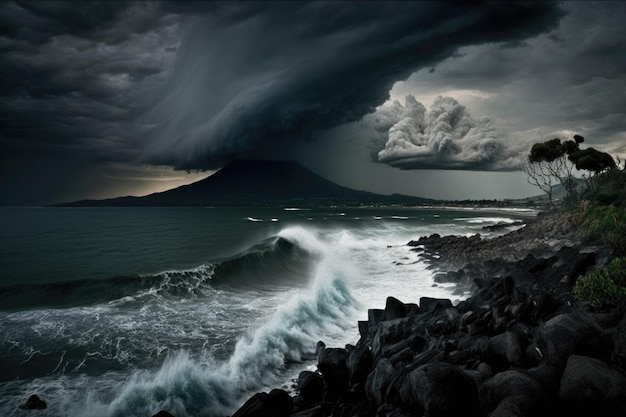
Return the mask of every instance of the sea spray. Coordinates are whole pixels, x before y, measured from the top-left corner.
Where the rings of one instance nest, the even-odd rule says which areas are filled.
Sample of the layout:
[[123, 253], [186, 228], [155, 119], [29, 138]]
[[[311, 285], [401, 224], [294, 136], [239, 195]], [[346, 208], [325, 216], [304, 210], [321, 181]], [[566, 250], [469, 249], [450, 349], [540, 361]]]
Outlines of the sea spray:
[[[494, 223], [501, 214], [486, 213], [485, 223], [464, 220], [482, 217], [477, 211], [382, 208], [291, 210], [287, 209], [166, 209], [37, 211], [44, 217], [10, 242], [3, 259], [3, 285], [0, 292], [0, 415], [29, 416], [17, 407], [36, 393], [48, 403], [48, 409], [36, 412], [40, 416], [150, 416], [165, 407], [178, 416], [227, 415], [253, 392], [284, 385], [301, 370], [315, 364], [312, 351], [319, 338], [333, 347], [357, 341], [356, 319], [367, 318], [367, 308], [382, 308], [388, 294], [410, 303], [422, 296], [451, 297], [444, 285], [433, 286], [433, 275], [405, 243], [424, 235], [483, 233], [482, 226]], [[72, 225], [76, 232], [64, 247], [50, 230], [59, 215]], [[91, 222], [93, 214], [107, 215], [106, 233]], [[262, 219], [278, 218], [279, 222], [248, 222], [246, 216]], [[126, 224], [133, 224], [139, 233], [128, 234]]]
[[346, 271], [325, 244], [319, 241], [313, 233], [301, 228], [291, 228], [279, 233], [281, 237], [291, 240], [322, 257], [313, 270], [310, 284], [307, 290], [296, 294], [278, 307], [270, 319], [251, 333], [243, 336], [237, 343], [230, 359], [224, 362], [218, 362], [209, 357], [195, 357], [183, 351], [171, 353], [157, 372], [137, 371], [118, 389], [114, 399], [108, 402], [102, 401], [94, 391], [88, 396], [90, 403], [83, 403], [70, 414], [88, 417], [102, 416], [143, 415], [148, 416], [160, 409], [167, 409], [179, 417], [192, 415], [219, 416], [232, 412], [246, 396], [255, 391], [279, 384], [287, 380], [290, 366], [300, 364], [305, 360], [312, 360], [316, 342], [325, 337], [336, 337], [353, 324], [351, 318], [355, 312], [357, 305], [346, 284]]

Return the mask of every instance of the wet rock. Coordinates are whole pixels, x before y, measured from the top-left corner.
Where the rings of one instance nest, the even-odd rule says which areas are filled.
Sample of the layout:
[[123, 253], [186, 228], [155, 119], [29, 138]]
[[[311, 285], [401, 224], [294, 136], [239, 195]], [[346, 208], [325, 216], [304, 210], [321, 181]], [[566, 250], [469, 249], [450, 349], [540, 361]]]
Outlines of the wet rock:
[[376, 409], [385, 403], [387, 390], [390, 383], [395, 372], [395, 370], [390, 360], [384, 358], [379, 360], [378, 360], [373, 370], [368, 377], [366, 383], [365, 390], [368, 400], [374, 409]]
[[299, 374], [297, 387], [298, 391], [297, 401], [298, 407], [302, 407], [322, 402], [324, 389], [324, 382], [321, 375], [310, 371], [304, 371]]
[[492, 369], [487, 363], [481, 362], [476, 369], [472, 370], [465, 370], [465, 373], [473, 379], [476, 385], [476, 386], [480, 386], [485, 381], [493, 376]]
[[374, 334], [371, 339], [371, 344], [372, 354], [375, 360], [382, 355], [385, 347], [406, 339], [410, 333], [410, 329], [409, 326], [411, 321], [409, 317], [381, 322], [378, 326]]
[[600, 332], [595, 323], [591, 322], [588, 318], [578, 314], [560, 314], [546, 322], [545, 325], [540, 327], [537, 333], [536, 344], [543, 357], [547, 360], [557, 365], [564, 365], [570, 355], [574, 353], [583, 353], [595, 350], [593, 345], [598, 337]]
[[232, 417], [288, 417], [293, 409], [293, 401], [291, 397], [285, 390], [275, 389], [267, 393], [258, 393], [254, 395], [247, 401], [234, 413]]
[[386, 305], [384, 311], [384, 320], [392, 320], [405, 317], [407, 313], [405, 305], [401, 301], [396, 298], [389, 296], [386, 300]]
[[474, 321], [475, 321], [477, 317], [473, 310], [469, 310], [462, 315], [460, 319], [460, 325], [464, 327], [470, 324]]
[[626, 402], [626, 376], [619, 371], [610, 367], [602, 361], [595, 358], [577, 355], [573, 355], [568, 359], [560, 384], [559, 397], [563, 400], [567, 400], [579, 402], [590, 402], [599, 403], [608, 401], [622, 400]]
[[427, 297], [421, 297], [419, 301], [420, 309], [423, 311], [433, 312], [438, 309], [444, 310], [452, 307], [452, 302], [448, 299], [442, 299]]
[[320, 341], [318, 341], [316, 345], [316, 348], [315, 353], [319, 360], [320, 353], [321, 354], [326, 348], [326, 346], [324, 342]]
[[612, 360], [621, 370], [626, 371], [626, 313], [617, 326], [615, 331], [613, 344], [614, 348], [612, 354]]
[[483, 319], [479, 318], [468, 325], [467, 329], [468, 333], [470, 336], [474, 336], [487, 331], [487, 325]]
[[513, 400], [506, 397], [503, 401], [502, 400], [488, 417], [525, 417], [526, 415], [519, 405]]
[[377, 327], [384, 319], [384, 310], [376, 309], [368, 309], [368, 316], [369, 334], [372, 335], [375, 333]]
[[347, 359], [347, 365], [349, 377], [349, 382], [351, 387], [357, 384], [365, 384], [367, 378], [372, 368], [373, 360], [371, 352], [367, 346], [362, 345], [349, 352]]
[[336, 348], [327, 348], [320, 353], [318, 360], [318, 369], [322, 375], [327, 389], [326, 393], [328, 401], [333, 401], [345, 393], [349, 387], [349, 375], [346, 361], [348, 355], [346, 349]]
[[402, 380], [397, 382], [395, 387], [399, 398], [398, 402], [401, 407], [415, 415], [440, 416], [455, 416], [464, 415], [469, 416], [476, 415], [479, 405], [476, 386], [471, 378], [456, 366], [441, 362], [434, 362], [419, 367], [408, 373]]
[[160, 410], [159, 412], [152, 416], [155, 417], [174, 417], [174, 415], [165, 410]]
[[19, 407], [20, 409], [29, 410], [37, 410], [46, 409], [47, 407], [47, 403], [41, 399], [40, 399], [38, 395], [31, 395], [24, 404], [20, 405]]
[[492, 357], [496, 358], [497, 362], [505, 363], [507, 365], [520, 365], [524, 356], [521, 337], [515, 332], [511, 331], [507, 331], [503, 333], [495, 336], [489, 340], [488, 347], [490, 353]]
[[488, 414], [494, 412], [504, 400], [508, 401], [505, 405], [507, 409], [511, 409], [513, 404], [518, 411], [518, 414], [530, 416], [537, 414], [536, 412], [540, 407], [543, 396], [542, 393], [542, 386], [535, 380], [529, 376], [519, 371], [509, 370], [497, 374], [482, 385], [479, 390], [480, 399], [483, 411]]
[[368, 340], [370, 336], [369, 329], [369, 322], [367, 321], [358, 321], [358, 327], [360, 338], [363, 340]]

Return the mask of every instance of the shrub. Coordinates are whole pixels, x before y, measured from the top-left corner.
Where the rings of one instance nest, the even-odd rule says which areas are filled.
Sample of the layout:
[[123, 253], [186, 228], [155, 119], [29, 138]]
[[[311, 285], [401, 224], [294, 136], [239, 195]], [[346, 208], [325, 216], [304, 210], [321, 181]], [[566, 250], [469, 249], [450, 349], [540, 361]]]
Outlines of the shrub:
[[626, 303], [626, 258], [615, 258], [605, 267], [599, 268], [583, 276], [579, 277], [574, 287], [573, 292], [576, 298], [588, 301], [593, 307], [600, 308], [614, 306], [618, 306]]
[[601, 205], [599, 206], [587, 207], [583, 206], [582, 211], [578, 216], [580, 223], [583, 238], [587, 241], [594, 243], [598, 243], [610, 246], [616, 255], [621, 256], [626, 256], [626, 209], [612, 205], [606, 206]]

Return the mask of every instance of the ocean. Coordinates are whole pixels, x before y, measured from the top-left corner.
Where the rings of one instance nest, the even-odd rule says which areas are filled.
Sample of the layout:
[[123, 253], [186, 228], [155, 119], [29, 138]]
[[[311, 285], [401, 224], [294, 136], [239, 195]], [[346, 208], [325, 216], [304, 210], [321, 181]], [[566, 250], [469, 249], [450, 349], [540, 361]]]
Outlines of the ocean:
[[49, 405], [36, 416], [94, 417], [127, 416], [149, 417], [164, 408], [178, 417], [231, 415], [252, 393], [278, 387], [289, 389], [300, 371], [315, 368], [315, 344], [322, 339], [330, 348], [358, 341], [357, 320], [366, 320], [368, 308], [383, 308], [388, 295], [406, 302], [417, 302], [423, 296], [451, 298], [455, 303], [467, 296], [448, 284], [434, 284], [432, 272], [405, 243], [431, 233], [462, 235], [504, 233], [484, 231], [482, 227], [536, 215], [533, 211], [516, 210], [441, 208], [336, 208], [304, 209], [284, 207], [273, 208], [0, 208], [0, 416], [30, 416], [32, 412], [18, 409], [31, 394], [36, 394]]

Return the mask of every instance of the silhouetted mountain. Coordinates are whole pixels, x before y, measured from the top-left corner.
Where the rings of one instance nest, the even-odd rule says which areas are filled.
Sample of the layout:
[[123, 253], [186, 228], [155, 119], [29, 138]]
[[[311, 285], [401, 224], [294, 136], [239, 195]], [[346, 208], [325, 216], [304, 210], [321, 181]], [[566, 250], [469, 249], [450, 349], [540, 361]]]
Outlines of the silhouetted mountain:
[[86, 200], [60, 204], [56, 206], [233, 206], [263, 206], [287, 204], [308, 205], [320, 205], [343, 204], [347, 205], [370, 204], [390, 204], [394, 203], [411, 204], [418, 204], [429, 200], [421, 198], [395, 194], [390, 196], [381, 195], [364, 191], [359, 191], [338, 185], [312, 172], [296, 162], [288, 161], [270, 161], [242, 160], [233, 162], [207, 178], [194, 183], [163, 192], [151, 194], [143, 197], [124, 197], [102, 200]]

